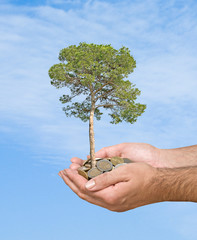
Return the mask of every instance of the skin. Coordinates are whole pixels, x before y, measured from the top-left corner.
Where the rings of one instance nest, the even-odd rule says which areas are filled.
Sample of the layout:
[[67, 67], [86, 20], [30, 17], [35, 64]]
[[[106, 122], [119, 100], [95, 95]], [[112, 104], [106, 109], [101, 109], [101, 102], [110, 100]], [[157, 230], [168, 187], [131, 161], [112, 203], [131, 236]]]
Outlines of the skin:
[[159, 149], [151, 145], [142, 143], [124, 143], [112, 146], [103, 148], [95, 154], [95, 157], [102, 157], [100, 158], [116, 156], [131, 158], [135, 163], [124, 165], [110, 172], [100, 175], [89, 181], [88, 181], [77, 173], [77, 169], [84, 163], [80, 158], [72, 158], [70, 168], [59, 172], [59, 174], [67, 185], [81, 198], [91, 203], [108, 209], [112, 211], [121, 212], [145, 205], [165, 201], [190, 201], [197, 202], [197, 167], [193, 166], [197, 164], [197, 145], [178, 149]]

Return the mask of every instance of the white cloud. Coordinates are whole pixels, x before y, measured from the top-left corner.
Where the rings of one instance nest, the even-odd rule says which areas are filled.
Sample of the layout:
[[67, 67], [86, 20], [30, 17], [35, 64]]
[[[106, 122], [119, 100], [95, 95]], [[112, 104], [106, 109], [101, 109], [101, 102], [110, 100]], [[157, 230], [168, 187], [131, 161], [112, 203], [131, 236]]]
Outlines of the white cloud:
[[[21, 128], [29, 127], [28, 133], [30, 137], [33, 131], [34, 144], [38, 152], [45, 148], [52, 152], [75, 151], [82, 154], [88, 151], [88, 130], [86, 125], [75, 119], [66, 119], [57, 100], [64, 90], [57, 90], [50, 86], [50, 80], [47, 73], [50, 66], [58, 62], [57, 57], [59, 50], [71, 44], [77, 44], [82, 41], [98, 43], [111, 43], [114, 47], [118, 48], [124, 45], [130, 48], [132, 53], [137, 60], [137, 68], [135, 72], [130, 78], [142, 92], [141, 101], [147, 103], [148, 107], [146, 112], [135, 125], [129, 127], [125, 124], [113, 126], [103, 121], [96, 123], [97, 148], [106, 145], [114, 144], [118, 141], [143, 141], [165, 147], [171, 147], [186, 144], [194, 144], [196, 140], [196, 119], [195, 109], [197, 98], [196, 92], [197, 84], [196, 78], [197, 74], [196, 65], [197, 61], [196, 46], [197, 28], [196, 11], [197, 5], [183, 3], [178, 7], [175, 1], [167, 1], [163, 3], [156, 1], [137, 1], [133, 2], [127, 1], [113, 3], [94, 1], [87, 1], [79, 7], [67, 9], [51, 7], [52, 1], [49, 1], [47, 6], [33, 7], [19, 7], [12, 5], [1, 5], [0, 30], [1, 70], [0, 77], [1, 84], [0, 91], [0, 106], [2, 131], [8, 131], [15, 124]], [[53, 0], [53, 4], [62, 2]], [[39, 140], [34, 140], [36, 135]]]

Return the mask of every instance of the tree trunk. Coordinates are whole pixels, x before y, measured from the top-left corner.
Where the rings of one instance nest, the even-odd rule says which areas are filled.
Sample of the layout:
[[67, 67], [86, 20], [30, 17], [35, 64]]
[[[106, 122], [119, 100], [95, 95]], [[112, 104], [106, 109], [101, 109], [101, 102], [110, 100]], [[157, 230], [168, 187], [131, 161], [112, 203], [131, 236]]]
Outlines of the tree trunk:
[[93, 93], [91, 95], [91, 108], [89, 122], [89, 134], [90, 150], [90, 155], [92, 167], [96, 167], [95, 152], [95, 147], [94, 130], [94, 117], [95, 105]]
[[97, 166], [96, 165], [95, 156], [95, 146], [94, 131], [94, 118], [93, 120], [94, 116], [94, 109], [91, 109], [89, 123], [89, 133], [90, 149], [90, 155], [92, 166], [93, 167]]

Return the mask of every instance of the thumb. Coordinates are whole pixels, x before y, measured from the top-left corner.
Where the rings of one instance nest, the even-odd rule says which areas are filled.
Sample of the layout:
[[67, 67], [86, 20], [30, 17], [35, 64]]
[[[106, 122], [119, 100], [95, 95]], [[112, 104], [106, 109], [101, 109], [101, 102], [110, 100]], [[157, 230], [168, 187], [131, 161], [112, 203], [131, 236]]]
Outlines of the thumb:
[[85, 185], [86, 189], [90, 190], [91, 191], [97, 191], [108, 187], [115, 184], [120, 183], [118, 182], [123, 182], [128, 181], [128, 180], [121, 170], [125, 169], [123, 165], [121, 168], [112, 170], [114, 171], [107, 172], [96, 177], [88, 181]]

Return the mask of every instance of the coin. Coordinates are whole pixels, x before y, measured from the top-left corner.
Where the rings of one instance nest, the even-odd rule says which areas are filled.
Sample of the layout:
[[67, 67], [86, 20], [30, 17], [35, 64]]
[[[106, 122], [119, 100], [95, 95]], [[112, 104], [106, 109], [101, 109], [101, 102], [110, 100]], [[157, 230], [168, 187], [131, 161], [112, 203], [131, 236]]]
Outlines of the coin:
[[123, 158], [125, 164], [126, 163], [132, 163], [133, 161], [131, 159], [127, 158]]
[[112, 164], [109, 160], [104, 159], [102, 160], [97, 161], [97, 164], [96, 165], [99, 170], [105, 172], [103, 171], [108, 171], [112, 170], [113, 165]]
[[[88, 159], [84, 161], [83, 164], [83, 165], [88, 166], [90, 165], [91, 167], [91, 159]], [[101, 160], [101, 158], [95, 158], [96, 161]]]
[[87, 164], [91, 164], [91, 160], [89, 158], [87, 161], [86, 159], [83, 163], [83, 166]]
[[91, 167], [91, 166], [84, 165], [86, 166], [82, 166], [81, 165], [80, 170], [84, 171], [88, 171]]
[[78, 170], [78, 174], [82, 176], [87, 179], [88, 179], [88, 175], [87, 172], [86, 172], [80, 168]]
[[93, 168], [91, 168], [87, 173], [89, 178], [93, 178], [101, 174], [102, 173], [104, 173], [97, 168], [95, 167]]
[[89, 163], [87, 163], [84, 165], [85, 167], [90, 169], [91, 168], [91, 164]]
[[110, 171], [120, 166], [133, 162], [133, 161], [127, 158], [123, 158], [116, 156], [115, 157], [109, 158], [95, 158], [96, 162], [96, 167], [92, 168], [91, 159], [89, 159], [85, 160], [82, 166], [82, 167], [79, 168], [78, 171], [79, 174], [87, 179], [90, 179], [95, 177], [107, 171]]
[[119, 157], [112, 157], [110, 160], [113, 165], [116, 166], [118, 164], [124, 163], [124, 162], [123, 158]]
[[118, 168], [118, 167], [128, 164], [126, 163], [119, 163], [121, 164], [117, 164], [114, 168]]

